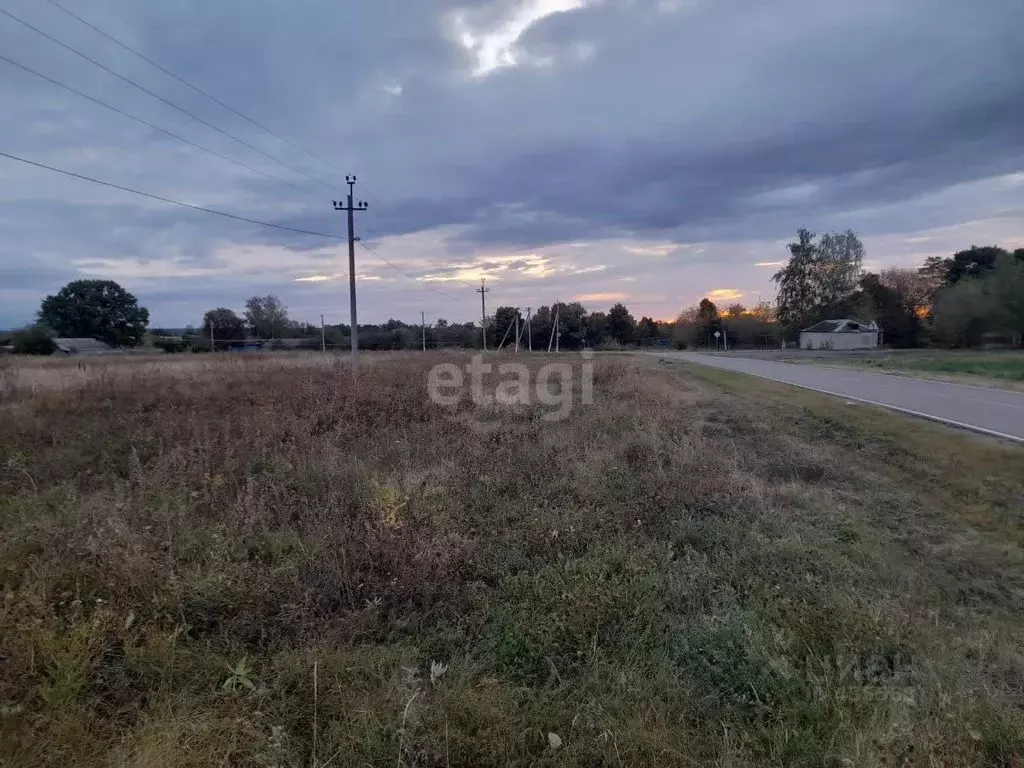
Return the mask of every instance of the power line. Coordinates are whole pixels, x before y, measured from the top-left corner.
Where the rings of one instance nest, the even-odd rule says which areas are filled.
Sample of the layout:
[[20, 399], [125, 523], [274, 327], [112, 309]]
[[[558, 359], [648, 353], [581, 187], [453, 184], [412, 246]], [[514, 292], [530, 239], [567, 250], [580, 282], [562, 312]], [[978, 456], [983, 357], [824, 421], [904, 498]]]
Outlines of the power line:
[[[346, 172], [333, 163], [317, 155], [296, 142], [284, 136], [244, 113], [141, 53], [106, 31], [95, 25], [54, 0], [46, 0], [52, 5], [81, 23], [152, 66], [256, 127], [299, 150], [308, 156], [339, 172]], [[383, 203], [371, 193], [366, 193], [368, 198], [378, 206], [382, 207]], [[340, 189], [315, 177], [309, 177], [341, 193]]]
[[226, 161], [307, 194], [320, 198], [320, 196], [304, 188], [248, 165], [190, 140], [111, 105], [28, 67], [1, 54], [0, 59], [8, 63], [59, 87], [155, 130]]
[[286, 163], [276, 158], [264, 151], [179, 106], [88, 56], [80, 51], [52, 36], [4, 9], [0, 7], [0, 13], [75, 54], [89, 62], [178, 111], [249, 148], [263, 156], [287, 168], [293, 172], [332, 189], [337, 189], [329, 184]]
[[180, 76], [164, 67], [97, 26], [91, 23], [54, 0], [46, 0], [52, 5], [74, 18], [78, 21], [159, 70], [262, 130], [282, 141], [287, 143], [311, 157], [338, 171], [343, 172], [339, 167], [311, 152], [287, 137], [281, 135]]
[[433, 287], [430, 283], [424, 281], [420, 278], [414, 276], [382, 256], [374, 249], [367, 245], [361, 240], [356, 241], [383, 262], [410, 279], [415, 281], [444, 297], [457, 301], [460, 299]]
[[[261, 221], [238, 215], [175, 200], [151, 193], [116, 184], [55, 167], [0, 151], [0, 156], [26, 164], [107, 187], [131, 193], [155, 200], [235, 220], [296, 233], [338, 240], [348, 240], [344, 236], [309, 230]], [[372, 253], [387, 264], [429, 289], [450, 299], [457, 300], [456, 297], [443, 293], [432, 286], [413, 277], [390, 262], [375, 251], [364, 245]]]

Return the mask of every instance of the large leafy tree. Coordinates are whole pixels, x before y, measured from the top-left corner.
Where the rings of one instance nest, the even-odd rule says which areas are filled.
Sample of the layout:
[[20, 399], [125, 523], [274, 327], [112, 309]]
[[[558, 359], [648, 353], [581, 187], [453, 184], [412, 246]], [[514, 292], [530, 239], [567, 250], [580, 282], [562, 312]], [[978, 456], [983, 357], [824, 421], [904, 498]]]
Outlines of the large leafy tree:
[[962, 250], [954, 254], [952, 258], [947, 261], [947, 272], [945, 278], [945, 284], [952, 285], [965, 278], [979, 277], [995, 268], [997, 262], [1010, 255], [1008, 251], [998, 246], [972, 246], [968, 249]]
[[815, 235], [806, 229], [799, 229], [797, 242], [788, 244], [791, 255], [788, 264], [773, 275], [773, 280], [778, 284], [777, 315], [780, 322], [790, 332], [810, 325], [835, 311], [847, 302], [857, 289], [861, 277], [865, 251], [861, 242], [854, 232], [826, 233], [815, 243]]
[[263, 339], [269, 339], [282, 338], [289, 327], [289, 322], [287, 310], [278, 297], [271, 295], [262, 297], [254, 296], [249, 298], [246, 302], [245, 318], [249, 326], [257, 337]]
[[628, 343], [633, 340], [635, 331], [636, 323], [633, 317], [625, 305], [621, 303], [617, 303], [611, 307], [607, 317], [609, 335], [616, 341], [620, 343]]
[[78, 280], [65, 285], [57, 294], [48, 296], [43, 301], [38, 314], [40, 322], [52, 329], [59, 337], [82, 338], [94, 338], [114, 346], [137, 346], [142, 343], [149, 320], [148, 310], [139, 306], [136, 298], [117, 283], [109, 280]]
[[204, 314], [202, 329], [204, 339], [210, 337], [212, 326], [213, 336], [216, 340], [237, 340], [244, 339], [246, 335], [245, 322], [231, 309], [220, 307], [209, 311]]

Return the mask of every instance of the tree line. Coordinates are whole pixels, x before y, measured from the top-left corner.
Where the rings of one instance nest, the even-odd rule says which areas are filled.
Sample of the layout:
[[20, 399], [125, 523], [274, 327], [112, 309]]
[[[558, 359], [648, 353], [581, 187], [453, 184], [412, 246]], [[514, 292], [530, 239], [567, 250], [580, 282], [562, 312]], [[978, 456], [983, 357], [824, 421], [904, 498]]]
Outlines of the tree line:
[[[854, 231], [817, 235], [803, 228], [788, 246], [789, 259], [772, 277], [778, 288], [776, 301], [747, 306], [735, 302], [722, 310], [707, 296], [672, 320], [637, 319], [621, 301], [606, 311], [588, 311], [579, 301], [542, 306], [529, 316], [514, 306], [499, 306], [486, 321], [487, 348], [513, 344], [518, 319], [521, 346], [547, 350], [558, 317], [558, 348], [657, 346], [700, 348], [726, 342], [730, 348], [776, 348], [784, 342], [797, 340], [800, 331], [822, 320], [848, 318], [879, 324], [885, 344], [895, 347], [947, 346], [968, 347], [988, 342], [1021, 346], [1024, 341], [1024, 248], [1012, 251], [996, 246], [971, 247], [947, 257], [930, 256], [919, 268], [891, 267], [875, 273], [864, 270], [865, 248]], [[112, 280], [76, 280], [42, 300], [35, 323], [0, 339], [0, 344], [21, 353], [50, 354], [55, 350], [55, 338], [94, 338], [116, 348], [135, 348], [147, 343], [169, 352], [208, 351], [241, 342], [256, 340], [268, 348], [320, 348], [322, 338], [330, 348], [349, 346], [351, 329], [347, 324], [320, 326], [292, 320], [281, 300], [274, 295], [249, 297], [241, 314], [223, 306], [206, 311], [198, 328], [190, 326], [180, 332], [148, 328], [149, 313], [134, 296]], [[426, 327], [397, 320], [358, 326], [361, 350], [418, 349], [425, 341], [428, 347], [480, 348], [484, 343], [478, 323], [450, 323], [442, 317]]]
[[894, 347], [919, 347], [933, 345], [960, 347], [976, 346], [986, 341], [1020, 346], [1024, 331], [1024, 248], [1012, 252], [997, 246], [972, 246], [949, 257], [930, 257], [918, 268], [891, 267], [875, 273], [863, 270], [865, 250], [855, 232], [828, 233], [819, 237], [802, 228], [796, 241], [788, 245], [790, 259], [772, 278], [778, 287], [776, 315], [783, 338], [796, 341], [800, 330], [826, 319], [848, 318], [876, 322], [882, 330], [884, 343]]

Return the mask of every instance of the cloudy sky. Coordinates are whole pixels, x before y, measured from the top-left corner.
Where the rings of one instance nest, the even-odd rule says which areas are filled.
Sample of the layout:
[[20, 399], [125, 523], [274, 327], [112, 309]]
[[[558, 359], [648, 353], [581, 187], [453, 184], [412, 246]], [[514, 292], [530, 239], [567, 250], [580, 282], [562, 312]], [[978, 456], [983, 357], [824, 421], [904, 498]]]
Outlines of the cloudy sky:
[[[332, 207], [350, 171], [371, 208], [357, 215], [359, 235], [392, 267], [362, 247], [357, 250], [361, 321], [478, 318], [480, 277], [487, 277], [490, 303], [534, 306], [575, 298], [598, 310], [622, 299], [637, 314], [666, 319], [707, 294], [722, 303], [772, 298], [771, 274], [797, 228], [857, 230], [866, 244], [870, 267], [916, 263], [977, 243], [1024, 247], [1024, 68], [1021, 57], [1024, 4], [1017, 0], [775, 0], [376, 0], [361, 2], [58, 0], [63, 6], [238, 111], [233, 113], [143, 61], [46, 0], [2, 0], [1, 8], [203, 120], [204, 125], [0, 12], [0, 55], [216, 153], [205, 152], [0, 59], [0, 152], [183, 202], [297, 229], [341, 235], [346, 222]], [[29, 321], [43, 296], [76, 277], [111, 277], [137, 294], [156, 326], [195, 324], [213, 306], [240, 308], [249, 295], [276, 293], [298, 319], [347, 321], [347, 250], [344, 241], [263, 227], [151, 200], [0, 157], [0, 328]]]

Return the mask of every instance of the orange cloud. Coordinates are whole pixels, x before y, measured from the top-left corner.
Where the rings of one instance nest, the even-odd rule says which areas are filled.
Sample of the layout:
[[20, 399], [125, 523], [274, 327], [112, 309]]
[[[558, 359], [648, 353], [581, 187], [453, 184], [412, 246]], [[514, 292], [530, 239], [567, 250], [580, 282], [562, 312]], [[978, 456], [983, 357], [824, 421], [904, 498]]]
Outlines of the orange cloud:
[[768, 262], [758, 262], [753, 265], [759, 267], [770, 267], [775, 268], [784, 266], [787, 263], [784, 261], [772, 261]]
[[734, 289], [716, 289], [707, 293], [706, 297], [713, 301], [730, 301], [738, 299], [744, 296], [744, 292]]

